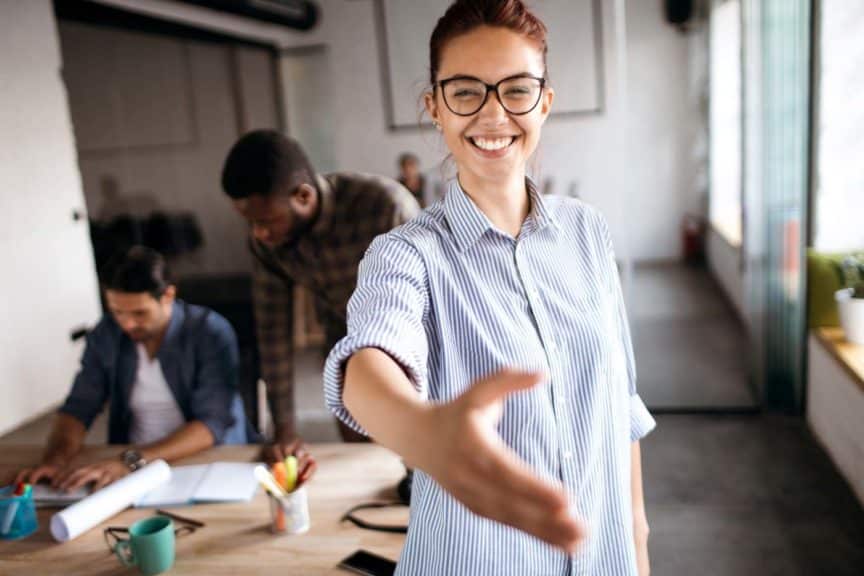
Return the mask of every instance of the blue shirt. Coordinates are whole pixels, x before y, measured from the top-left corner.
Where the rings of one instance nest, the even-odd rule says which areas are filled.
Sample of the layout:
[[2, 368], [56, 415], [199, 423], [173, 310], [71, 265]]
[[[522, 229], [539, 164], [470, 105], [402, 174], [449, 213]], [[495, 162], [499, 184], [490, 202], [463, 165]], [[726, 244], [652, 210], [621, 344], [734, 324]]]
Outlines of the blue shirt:
[[562, 483], [569, 494], [572, 512], [586, 522], [590, 536], [572, 557], [517, 529], [474, 515], [419, 469], [415, 474], [408, 534], [397, 569], [399, 575], [582, 575], [612, 576], [637, 574], [633, 533], [631, 482], [631, 443], [647, 434], [656, 424], [637, 394], [632, 348], [610, 236], [605, 221], [596, 210], [576, 200], [540, 196], [528, 181], [531, 209], [516, 239], [494, 227], [454, 180], [444, 199], [405, 225], [375, 239], [361, 263], [357, 288], [348, 305], [348, 335], [331, 351], [324, 371], [327, 404], [338, 417], [360, 432], [364, 432], [341, 402], [345, 361], [363, 347], [380, 347], [400, 363], [423, 398], [442, 403], [461, 395], [475, 381], [506, 367], [546, 372], [549, 381], [507, 398], [498, 431], [504, 441], [541, 477]]
[[[238, 372], [238, 348], [234, 330], [225, 318], [208, 309], [178, 301], [173, 304], [169, 325], [157, 354], [166, 381], [186, 421], [201, 421], [212, 433], [216, 443], [231, 444], [245, 443], [252, 430], [248, 427], [241, 399], [237, 390]], [[112, 444], [128, 444], [132, 417], [129, 400], [136, 373], [138, 358], [134, 342], [125, 334], [110, 315], [105, 315], [88, 335], [80, 369], [60, 412], [74, 416], [88, 428], [106, 404], [110, 403], [108, 441]]]

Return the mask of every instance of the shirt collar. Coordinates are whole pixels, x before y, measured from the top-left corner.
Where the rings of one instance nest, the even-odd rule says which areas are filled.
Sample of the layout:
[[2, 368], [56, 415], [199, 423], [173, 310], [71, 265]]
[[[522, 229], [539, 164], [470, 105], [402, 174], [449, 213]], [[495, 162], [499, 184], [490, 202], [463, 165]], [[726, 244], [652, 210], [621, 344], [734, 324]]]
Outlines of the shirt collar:
[[156, 355], [160, 359], [168, 355], [172, 354], [177, 347], [182, 336], [181, 332], [185, 319], [185, 311], [179, 300], [175, 300], [172, 304], [171, 316], [168, 327]]
[[[458, 178], [454, 178], [449, 184], [448, 190], [444, 200], [444, 212], [459, 249], [463, 251], [473, 245], [488, 229], [496, 229], [487, 216], [483, 213], [463, 190], [458, 182]], [[532, 206], [527, 219], [533, 219], [535, 226], [538, 230], [551, 225], [558, 229], [558, 224], [547, 203], [543, 198], [530, 178], [526, 178], [526, 186]]]
[[323, 176], [319, 174], [315, 176], [315, 183], [318, 195], [319, 211], [316, 221], [310, 231], [310, 235], [317, 236], [327, 233], [331, 228], [334, 211], [334, 197], [333, 188], [330, 182]]

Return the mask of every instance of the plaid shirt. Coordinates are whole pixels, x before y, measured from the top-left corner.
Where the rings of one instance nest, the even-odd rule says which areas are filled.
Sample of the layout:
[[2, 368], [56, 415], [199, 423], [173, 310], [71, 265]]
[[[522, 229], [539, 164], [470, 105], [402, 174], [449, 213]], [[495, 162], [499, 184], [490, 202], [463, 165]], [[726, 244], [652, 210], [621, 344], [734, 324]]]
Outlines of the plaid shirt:
[[293, 293], [294, 282], [309, 289], [315, 300], [316, 311], [324, 327], [326, 353], [346, 334], [346, 307], [356, 285], [358, 265], [372, 240], [413, 218], [420, 211], [417, 202], [406, 188], [390, 178], [354, 173], [334, 173], [316, 178], [321, 206], [319, 216], [312, 229], [294, 243], [269, 247], [250, 237], [250, 248], [254, 256], [253, 296], [261, 376], [267, 385], [269, 403], [274, 423], [293, 430], [295, 423], [294, 382]]

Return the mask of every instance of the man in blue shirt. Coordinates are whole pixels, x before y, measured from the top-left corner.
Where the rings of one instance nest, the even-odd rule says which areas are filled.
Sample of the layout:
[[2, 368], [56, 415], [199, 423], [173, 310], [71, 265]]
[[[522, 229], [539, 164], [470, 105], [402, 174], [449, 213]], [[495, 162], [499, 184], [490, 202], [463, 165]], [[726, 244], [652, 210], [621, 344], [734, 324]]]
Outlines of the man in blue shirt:
[[[237, 389], [238, 350], [235, 334], [228, 321], [213, 311], [176, 300], [176, 287], [170, 282], [162, 255], [138, 245], [115, 258], [106, 269], [103, 286], [108, 313], [88, 335], [80, 369], [70, 393], [58, 413], [40, 465], [20, 472], [17, 481], [49, 480], [55, 488], [70, 490], [92, 483], [96, 490], [122, 477], [154, 459], [175, 460], [200, 452], [216, 444], [245, 443], [247, 439], [246, 419]], [[74, 460], [82, 446], [87, 430], [107, 402], [110, 406], [108, 443], [132, 445], [115, 457], [86, 466], [76, 466]]]

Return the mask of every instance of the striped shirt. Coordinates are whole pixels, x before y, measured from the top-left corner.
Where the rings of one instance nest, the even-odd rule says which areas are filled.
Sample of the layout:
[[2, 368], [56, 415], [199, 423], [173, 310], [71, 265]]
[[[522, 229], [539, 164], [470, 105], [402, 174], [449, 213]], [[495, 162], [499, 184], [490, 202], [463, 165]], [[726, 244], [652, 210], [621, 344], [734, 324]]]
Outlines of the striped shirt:
[[419, 469], [415, 472], [408, 534], [397, 569], [398, 575], [637, 575], [631, 495], [631, 443], [647, 434], [656, 424], [637, 394], [632, 348], [610, 236], [604, 220], [596, 210], [574, 199], [540, 196], [528, 181], [531, 209], [516, 239], [496, 228], [454, 181], [443, 199], [406, 224], [374, 240], [361, 263], [357, 288], [348, 305], [348, 335], [330, 352], [325, 369], [325, 396], [332, 411], [355, 430], [364, 431], [342, 404], [343, 363], [360, 348], [379, 347], [400, 363], [424, 400], [446, 403], [460, 395], [475, 381], [506, 367], [546, 372], [549, 381], [507, 398], [498, 431], [505, 443], [541, 477], [562, 483], [569, 494], [572, 512], [586, 523], [590, 536], [572, 557], [514, 528], [474, 515]]
[[312, 228], [296, 241], [271, 248], [250, 237], [250, 248], [254, 256], [253, 297], [261, 376], [266, 383], [269, 403], [274, 422], [294, 428], [294, 362], [293, 287], [295, 282], [309, 289], [315, 301], [316, 310], [325, 332], [326, 352], [344, 335], [347, 302], [355, 288], [358, 264], [374, 238], [409, 220], [419, 212], [419, 206], [406, 188], [392, 179], [356, 173], [334, 173], [316, 176], [316, 186], [319, 193], [320, 213]]

